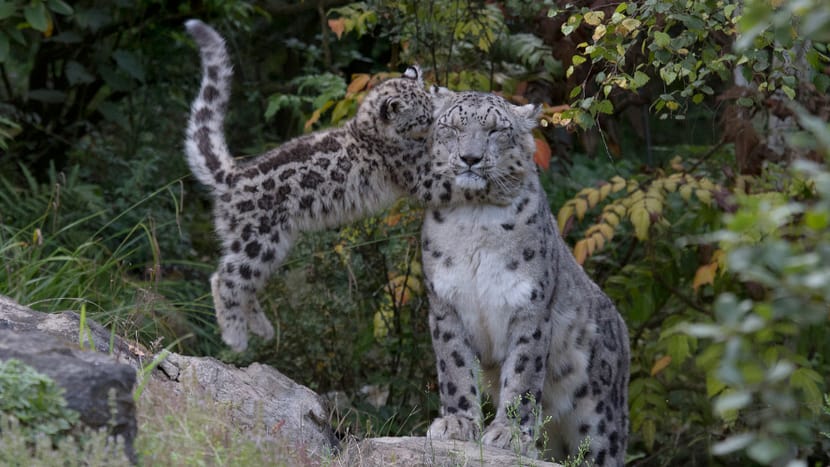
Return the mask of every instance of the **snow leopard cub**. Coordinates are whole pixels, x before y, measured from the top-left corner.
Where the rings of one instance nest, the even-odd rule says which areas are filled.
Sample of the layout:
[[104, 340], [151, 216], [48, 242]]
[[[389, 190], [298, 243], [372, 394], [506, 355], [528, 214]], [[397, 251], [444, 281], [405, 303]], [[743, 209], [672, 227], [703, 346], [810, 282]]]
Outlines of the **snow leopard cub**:
[[[590, 456], [598, 466], [623, 465], [628, 434], [627, 396], [630, 358], [627, 327], [611, 301], [578, 265], [559, 234], [533, 162], [535, 147], [532, 133], [539, 111], [534, 105], [515, 106], [492, 94], [438, 92], [431, 152], [448, 170], [456, 189], [487, 199], [428, 211], [422, 230], [423, 265], [430, 306], [430, 326], [438, 367], [441, 416], [429, 426], [428, 437], [471, 440], [481, 436], [484, 444], [505, 448], [518, 442], [524, 452], [533, 454], [540, 433], [533, 432], [547, 416], [547, 451], [542, 454], [560, 459], [575, 454], [582, 439], [590, 437]], [[481, 434], [482, 417], [479, 400], [482, 390], [490, 393], [497, 411], [494, 419]]]
[[185, 143], [188, 164], [198, 180], [212, 190], [215, 228], [221, 241], [222, 255], [219, 266], [210, 281], [216, 314], [224, 342], [237, 352], [247, 348], [249, 330], [267, 340], [273, 337], [273, 327], [261, 309], [256, 294], [287, 255], [299, 232], [337, 226], [377, 212], [403, 195], [411, 195], [426, 202], [450, 200], [452, 196], [449, 181], [442, 186], [434, 177], [424, 180], [431, 170], [426, 151], [426, 138], [432, 123], [432, 102], [424, 87], [420, 70], [410, 67], [402, 77], [381, 82], [365, 96], [354, 118], [339, 128], [325, 130], [296, 138], [269, 152], [248, 160], [235, 161], [229, 152], [223, 132], [224, 118], [229, 97], [232, 69], [223, 39], [215, 30], [198, 20], [189, 20], [185, 27], [199, 46], [203, 73], [200, 91], [192, 104]]

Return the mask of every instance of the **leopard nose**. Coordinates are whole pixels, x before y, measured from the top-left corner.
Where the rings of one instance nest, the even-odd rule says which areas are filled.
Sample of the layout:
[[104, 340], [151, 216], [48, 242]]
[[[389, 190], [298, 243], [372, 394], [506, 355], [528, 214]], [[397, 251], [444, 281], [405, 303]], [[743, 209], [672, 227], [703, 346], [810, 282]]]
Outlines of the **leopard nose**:
[[471, 167], [477, 163], [482, 160], [481, 156], [473, 154], [468, 154], [461, 156], [462, 161], [463, 161], [470, 167]]

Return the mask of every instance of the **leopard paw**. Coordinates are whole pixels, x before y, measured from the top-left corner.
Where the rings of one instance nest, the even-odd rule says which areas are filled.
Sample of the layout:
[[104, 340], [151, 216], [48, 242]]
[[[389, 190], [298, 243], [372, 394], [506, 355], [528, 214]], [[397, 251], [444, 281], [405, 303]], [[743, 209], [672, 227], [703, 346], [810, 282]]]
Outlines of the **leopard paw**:
[[247, 319], [241, 313], [233, 313], [225, 308], [224, 303], [219, 294], [219, 276], [214, 273], [210, 280], [215, 312], [218, 324], [221, 331], [222, 339], [234, 352], [241, 352], [247, 349], [248, 343], [248, 328]]
[[478, 438], [479, 428], [475, 421], [469, 418], [453, 414], [435, 419], [430, 426], [427, 432], [426, 437], [433, 439], [453, 439], [463, 441], [474, 440]]
[[504, 422], [494, 421], [488, 427], [485, 431], [482, 437], [482, 443], [494, 447], [516, 451], [526, 456], [535, 458], [537, 454], [535, 445], [535, 441], [531, 435], [520, 431], [518, 427]]
[[263, 340], [268, 341], [274, 337], [275, 331], [270, 321], [264, 313], [259, 310], [259, 306], [257, 305], [254, 312], [248, 314], [248, 327], [250, 332], [262, 338]]

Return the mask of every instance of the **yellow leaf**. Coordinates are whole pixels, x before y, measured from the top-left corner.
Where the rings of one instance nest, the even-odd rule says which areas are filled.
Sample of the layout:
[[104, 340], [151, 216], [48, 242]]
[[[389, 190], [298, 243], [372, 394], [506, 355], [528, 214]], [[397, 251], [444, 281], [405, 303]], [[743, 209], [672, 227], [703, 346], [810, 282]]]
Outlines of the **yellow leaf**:
[[644, 192], [638, 189], [629, 193], [631, 194], [623, 200], [624, 205], [629, 208], [643, 200], [645, 196]]
[[352, 80], [347, 89], [347, 95], [356, 93], [365, 89], [371, 78], [371, 76], [366, 73], [361, 73], [352, 75]]
[[591, 26], [595, 26], [600, 25], [606, 14], [602, 11], [590, 11], [585, 14], [583, 18], [584, 22]]
[[677, 172], [683, 172], [685, 169], [682, 162], [682, 158], [679, 156], [675, 156], [670, 162], [670, 164], [671, 168]]
[[591, 238], [595, 243], [595, 250], [593, 251], [598, 251], [602, 249], [603, 249], [605, 242], [605, 238], [601, 232], [595, 232], [591, 237]]
[[305, 131], [309, 131], [313, 125], [315, 123], [320, 119], [321, 115], [321, 111], [322, 110], [318, 109], [313, 112], [313, 113], [311, 117], [305, 122], [304, 129]]
[[620, 25], [624, 30], [626, 35], [633, 31], [637, 30], [641, 23], [639, 20], [632, 18], [627, 18], [622, 21]]
[[334, 106], [334, 101], [330, 100], [323, 104], [323, 106], [319, 109], [315, 110], [312, 115], [305, 123], [304, 127], [305, 131], [309, 131], [313, 125], [315, 123], [319, 120], [323, 112], [327, 111], [333, 104]]
[[396, 226], [400, 222], [402, 215], [399, 213], [390, 213], [390, 214], [386, 216], [384, 220], [387, 226], [392, 227]]
[[702, 178], [699, 182], [699, 186], [701, 189], [705, 189], [711, 191], [716, 189], [716, 185], [708, 179], [704, 178]]
[[47, 15], [47, 26], [45, 30], [43, 32], [43, 36], [47, 38], [51, 37], [53, 33], [54, 29], [54, 23], [52, 20], [51, 15]]
[[644, 207], [649, 213], [653, 213], [660, 214], [663, 206], [662, 199], [654, 196], [647, 196], [644, 200]]
[[614, 227], [607, 223], [602, 223], [598, 225], [598, 230], [604, 237], [606, 241], [610, 241], [614, 235]]
[[578, 264], [582, 265], [587, 257], [587, 244], [586, 239], [582, 239], [577, 242], [574, 248], [574, 252], [573, 253], [576, 260]]
[[604, 183], [604, 184], [600, 186], [599, 190], [600, 194], [600, 200], [603, 200], [610, 194], [612, 187], [610, 184]]
[[635, 229], [635, 235], [639, 240], [643, 241], [647, 239], [650, 225], [650, 216], [648, 211], [640, 203], [631, 208], [630, 213], [630, 219]]
[[566, 203], [560, 210], [557, 217], [557, 221], [560, 232], [564, 231], [564, 227], [573, 214], [573, 207], [571, 203]]
[[596, 206], [598, 203], [600, 199], [600, 194], [599, 190], [593, 189], [592, 189], [588, 191], [587, 196], [588, 206], [592, 208]]
[[597, 248], [597, 244], [595, 239], [592, 237], [588, 237], [590, 238], [585, 238], [584, 240], [586, 247], [586, 256], [590, 257], [595, 252]]
[[656, 361], [652, 367], [650, 372], [651, 376], [655, 376], [668, 367], [672, 360], [671, 356], [667, 355], [660, 358]]
[[605, 223], [613, 228], [619, 225], [620, 220], [620, 216], [617, 215], [613, 210], [609, 210], [603, 214], [602, 219]]
[[374, 336], [377, 340], [381, 340], [386, 337], [392, 328], [392, 324], [394, 313], [390, 306], [388, 304], [384, 304], [375, 312], [373, 322], [374, 332]]
[[722, 272], [726, 270], [726, 266], [727, 256], [724, 250], [718, 249], [714, 251], [711, 261], [718, 264], [718, 269]]
[[648, 192], [650, 193], [662, 190], [665, 181], [664, 178], [659, 178], [655, 180], [654, 180], [649, 186]]
[[679, 192], [682, 198], [686, 201], [690, 201], [693, 188], [690, 184], [685, 184], [679, 188]]
[[626, 180], [619, 176], [615, 176], [611, 178], [610, 182], [612, 186], [612, 189], [615, 193], [620, 191], [626, 187]]
[[713, 263], [700, 266], [696, 272], [693, 281], [693, 288], [696, 293], [700, 287], [707, 284], [713, 284], [718, 267], [718, 261], [711, 262]]
[[583, 198], [577, 198], [572, 201], [574, 206], [576, 215], [578, 220], [582, 220], [586, 211], [587, 211], [588, 205], [587, 201]]
[[606, 33], [607, 29], [605, 25], [599, 24], [601, 25], [596, 26], [596, 27], [592, 36], [592, 39], [596, 42], [600, 40]]
[[616, 203], [612, 205], [611, 204], [610, 208], [613, 212], [617, 214], [619, 218], [625, 217], [627, 213], [627, 210], [625, 206], [621, 204]]
[[707, 205], [711, 205], [712, 201], [712, 195], [711, 191], [703, 189], [699, 189], [694, 192], [700, 201]]
[[678, 186], [677, 180], [670, 177], [666, 179], [665, 179], [663, 183], [663, 187], [666, 191], [671, 193], [676, 191]]

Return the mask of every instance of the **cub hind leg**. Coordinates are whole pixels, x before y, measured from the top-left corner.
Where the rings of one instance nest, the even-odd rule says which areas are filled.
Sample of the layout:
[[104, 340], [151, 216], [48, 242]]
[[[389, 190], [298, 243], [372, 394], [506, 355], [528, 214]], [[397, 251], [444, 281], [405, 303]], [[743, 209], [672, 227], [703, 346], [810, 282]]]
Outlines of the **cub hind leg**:
[[211, 286], [217, 320], [221, 331], [223, 341], [235, 351], [239, 352], [245, 350], [248, 344], [248, 331], [268, 341], [274, 337], [274, 330], [270, 321], [263, 311], [257, 297], [274, 270], [282, 263], [290, 248], [290, 242], [284, 238], [279, 244], [268, 240], [257, 242], [258, 248], [246, 248], [242, 251], [236, 252], [230, 251], [221, 258], [219, 268], [211, 278]]

